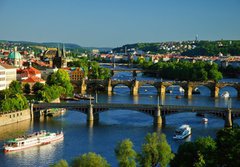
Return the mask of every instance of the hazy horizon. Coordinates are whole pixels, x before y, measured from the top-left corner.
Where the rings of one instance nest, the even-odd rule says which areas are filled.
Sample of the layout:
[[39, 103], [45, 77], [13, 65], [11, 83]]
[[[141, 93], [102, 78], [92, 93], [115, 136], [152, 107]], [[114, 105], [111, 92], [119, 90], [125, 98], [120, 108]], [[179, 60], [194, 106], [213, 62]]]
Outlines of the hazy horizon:
[[63, 0], [44, 0], [40, 1], [34, 0], [1, 0], [0, 5], [0, 18], [2, 23], [0, 26], [0, 39], [5, 40], [17, 41], [44, 42], [51, 42], [70, 43], [77, 44], [84, 47], [119, 47], [126, 44], [130, 44], [142, 42], [158, 42], [194, 40], [197, 34], [199, 40], [236, 40], [240, 39], [240, 23], [239, 14], [240, 0], [231, 0], [227, 1], [223, 0], [203, 0], [199, 1], [195, 0], [185, 0], [180, 2], [179, 0], [170, 0], [166, 1], [162, 0], [124, 0], [120, 1], [114, 0], [102, 0], [101, 2], [96, 0], [75, 0], [71, 1]]

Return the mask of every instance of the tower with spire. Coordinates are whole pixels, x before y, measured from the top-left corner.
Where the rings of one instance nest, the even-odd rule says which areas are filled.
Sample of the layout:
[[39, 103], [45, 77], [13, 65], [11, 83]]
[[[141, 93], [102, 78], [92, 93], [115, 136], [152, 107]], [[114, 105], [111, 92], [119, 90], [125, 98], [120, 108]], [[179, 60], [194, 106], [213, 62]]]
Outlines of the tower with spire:
[[55, 67], [59, 68], [63, 68], [67, 67], [67, 65], [65, 53], [65, 49], [64, 44], [62, 44], [62, 48], [61, 50], [59, 44], [58, 46], [55, 57], [53, 59], [53, 63], [52, 67], [55, 68]]

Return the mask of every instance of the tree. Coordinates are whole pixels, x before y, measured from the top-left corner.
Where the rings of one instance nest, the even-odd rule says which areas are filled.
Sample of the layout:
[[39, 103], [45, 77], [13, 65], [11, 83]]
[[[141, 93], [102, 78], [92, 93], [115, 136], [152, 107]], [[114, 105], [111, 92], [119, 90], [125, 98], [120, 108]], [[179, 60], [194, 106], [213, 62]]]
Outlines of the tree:
[[17, 81], [12, 81], [9, 86], [9, 89], [12, 95], [14, 95], [18, 93], [21, 94], [23, 93], [21, 85], [21, 83]]
[[68, 164], [66, 160], [61, 160], [56, 163], [52, 165], [49, 166], [51, 167], [68, 167]]
[[67, 73], [68, 72], [62, 69], [59, 69], [58, 71], [48, 76], [47, 80], [47, 84], [51, 86], [54, 85], [55, 85], [63, 87], [66, 91], [65, 90], [66, 95], [68, 95], [72, 96], [73, 88], [72, 83], [71, 85], [69, 74]]
[[217, 151], [218, 165], [220, 166], [231, 167], [240, 166], [240, 161], [239, 157], [240, 153], [240, 142], [239, 144], [240, 138], [240, 128], [238, 127], [234, 128], [231, 128], [233, 129], [227, 128], [223, 129], [217, 132], [217, 136], [216, 141], [218, 150]]
[[123, 140], [124, 141], [118, 143], [115, 149], [115, 154], [119, 162], [119, 166], [122, 167], [136, 167], [136, 164], [135, 159], [137, 154], [136, 153], [133, 148], [133, 144], [130, 139], [127, 139]]
[[106, 160], [102, 156], [92, 152], [91, 152], [84, 154], [76, 158], [72, 161], [72, 167], [110, 167], [110, 166]]
[[154, 134], [148, 134], [145, 138], [145, 142], [142, 146], [142, 150], [138, 157], [139, 163], [140, 165], [145, 167], [152, 166], [152, 167], [156, 166], [160, 164], [161, 167], [166, 167], [171, 160], [173, 159], [174, 155], [171, 150], [171, 148], [167, 142], [166, 138], [164, 134], [161, 134], [160, 136], [156, 133], [152, 133]]
[[26, 94], [29, 94], [31, 91], [30, 86], [27, 82], [25, 85], [24, 83], [24, 88], [23, 92]]
[[40, 83], [41, 82], [37, 82], [33, 85], [32, 90], [34, 93], [35, 94], [37, 94], [37, 92], [44, 89], [44, 84]]
[[196, 166], [200, 166], [204, 164], [206, 165], [204, 166], [216, 166], [215, 156], [217, 147], [216, 146], [216, 142], [210, 137], [200, 137], [202, 138], [198, 138], [195, 142], [187, 142], [179, 146], [177, 153], [171, 164], [172, 167], [191, 167], [195, 165]]

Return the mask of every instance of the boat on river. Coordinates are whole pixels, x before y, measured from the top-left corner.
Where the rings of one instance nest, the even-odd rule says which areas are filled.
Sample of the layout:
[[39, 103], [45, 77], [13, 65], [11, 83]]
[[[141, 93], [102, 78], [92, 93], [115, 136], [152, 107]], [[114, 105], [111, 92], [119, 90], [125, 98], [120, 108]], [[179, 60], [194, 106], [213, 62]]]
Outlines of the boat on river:
[[221, 97], [225, 98], [229, 98], [230, 96], [229, 92], [226, 91], [222, 93], [221, 96]]
[[54, 133], [56, 132], [47, 132], [46, 130], [42, 130], [39, 132], [37, 132], [24, 136], [8, 140], [3, 146], [3, 150], [5, 153], [8, 152], [18, 151], [21, 150], [36, 146], [44, 145], [49, 144], [56, 141], [62, 140], [64, 137], [64, 135], [62, 131], [60, 132]]
[[94, 100], [94, 97], [90, 95], [78, 94], [74, 94], [74, 97], [78, 99], [89, 100]]
[[200, 92], [198, 88], [195, 88], [192, 92], [192, 94], [200, 94]]
[[189, 125], [183, 124], [185, 125], [182, 125], [178, 128], [176, 129], [174, 134], [173, 139], [183, 139], [189, 136], [190, 134], [191, 136], [191, 127]]
[[206, 118], [202, 118], [202, 122], [205, 124], [209, 123], [208, 122], [208, 119]]

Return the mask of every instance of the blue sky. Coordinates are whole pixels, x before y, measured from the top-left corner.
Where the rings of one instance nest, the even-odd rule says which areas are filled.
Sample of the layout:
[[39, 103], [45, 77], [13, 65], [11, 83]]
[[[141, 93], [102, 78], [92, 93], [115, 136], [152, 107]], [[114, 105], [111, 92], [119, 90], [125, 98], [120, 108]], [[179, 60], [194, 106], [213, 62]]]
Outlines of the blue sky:
[[172, 41], [193, 40], [197, 33], [200, 40], [236, 39], [240, 39], [240, 0], [0, 0], [0, 39], [13, 40], [20, 40], [42, 42], [69, 42], [78, 44], [82, 46], [109, 47], [115, 47], [138, 42], [155, 42]]

